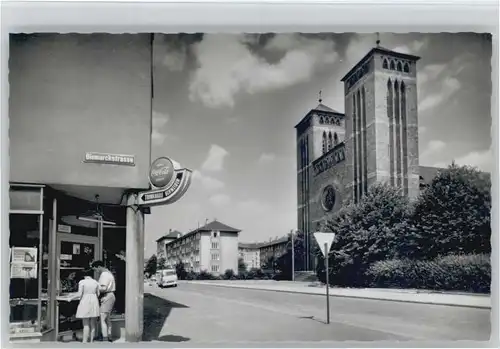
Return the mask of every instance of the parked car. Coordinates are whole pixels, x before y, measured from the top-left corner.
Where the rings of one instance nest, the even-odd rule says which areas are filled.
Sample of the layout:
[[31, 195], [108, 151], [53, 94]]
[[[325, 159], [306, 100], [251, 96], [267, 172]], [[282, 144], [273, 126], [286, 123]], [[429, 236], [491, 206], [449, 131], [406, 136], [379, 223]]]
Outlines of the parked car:
[[177, 283], [178, 279], [176, 271], [173, 269], [165, 269], [160, 271], [157, 279], [157, 283], [159, 287], [177, 287]]

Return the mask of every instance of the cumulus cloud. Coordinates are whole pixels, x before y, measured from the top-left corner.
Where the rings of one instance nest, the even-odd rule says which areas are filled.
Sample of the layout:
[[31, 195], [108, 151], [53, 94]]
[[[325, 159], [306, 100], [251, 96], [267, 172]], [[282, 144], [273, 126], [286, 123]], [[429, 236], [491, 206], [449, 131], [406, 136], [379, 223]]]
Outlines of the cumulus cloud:
[[446, 77], [441, 81], [440, 86], [440, 91], [433, 94], [428, 94], [425, 98], [421, 99], [418, 105], [420, 111], [423, 111], [431, 109], [437, 106], [450, 99], [456, 92], [460, 90], [461, 84], [459, 80], [453, 77]]
[[211, 191], [216, 191], [221, 189], [225, 186], [224, 182], [221, 181], [217, 179], [206, 175], [199, 171], [194, 171], [192, 177], [193, 182], [196, 183], [200, 183], [202, 187], [206, 190]]
[[433, 64], [425, 66], [419, 71], [417, 88], [418, 90], [419, 103], [418, 105], [419, 111], [426, 111], [444, 103], [449, 103], [462, 88], [462, 84], [460, 80], [460, 75], [469, 64], [474, 64], [474, 55], [467, 53], [455, 57], [452, 61], [445, 64]]
[[169, 114], [153, 111], [152, 120], [152, 144], [158, 146], [163, 144], [167, 136], [165, 128], [166, 125], [170, 119]]
[[209, 200], [212, 204], [219, 207], [226, 206], [231, 202], [231, 200], [229, 196], [225, 194], [215, 194], [210, 197]]
[[250, 200], [241, 201], [236, 205], [236, 209], [245, 212], [250, 215], [258, 215], [267, 214], [269, 211], [270, 207], [269, 203], [257, 201], [259, 200], [250, 199]]
[[225, 158], [229, 155], [229, 152], [220, 146], [212, 144], [209, 151], [208, 155], [202, 165], [202, 170], [207, 171], [213, 171], [211, 172], [221, 171], [223, 168]]
[[473, 151], [465, 154], [454, 159], [451, 159], [447, 162], [441, 162], [434, 165], [437, 167], [446, 167], [450, 165], [454, 160], [457, 165], [464, 166], [466, 165], [475, 167], [482, 171], [493, 173], [494, 172], [495, 166], [495, 160], [492, 149], [486, 149], [488, 150], [477, 151]]
[[272, 153], [265, 153], [261, 154], [258, 160], [258, 162], [262, 164], [266, 164], [272, 162], [276, 159], [276, 155]]
[[406, 45], [398, 46], [393, 48], [392, 50], [398, 52], [407, 54], [418, 55], [418, 54], [428, 43], [428, 38], [424, 38], [423, 40], [414, 40]]
[[437, 152], [441, 151], [446, 147], [446, 143], [440, 140], [431, 140], [427, 145], [420, 155], [420, 158], [421, 162], [425, 163], [429, 163], [429, 158], [431, 158]]
[[242, 93], [255, 94], [285, 88], [309, 80], [315, 71], [326, 64], [334, 63], [337, 58], [337, 54], [331, 41], [304, 38], [297, 34], [278, 34], [267, 43], [263, 50], [265, 52], [273, 52], [280, 51], [284, 52], [281, 58], [276, 62], [270, 63], [249, 48], [249, 35], [220, 34], [214, 35], [206, 34], [202, 41], [195, 44], [192, 49], [197, 59], [198, 65], [191, 78], [189, 90], [191, 101], [199, 101], [211, 108], [234, 106], [234, 99], [237, 94]]

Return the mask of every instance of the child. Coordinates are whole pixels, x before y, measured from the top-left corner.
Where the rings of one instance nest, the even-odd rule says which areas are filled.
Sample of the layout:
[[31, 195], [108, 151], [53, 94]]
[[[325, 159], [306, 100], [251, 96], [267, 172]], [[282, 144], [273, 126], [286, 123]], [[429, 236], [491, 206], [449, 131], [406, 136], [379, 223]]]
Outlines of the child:
[[86, 343], [90, 335], [90, 342], [93, 342], [95, 334], [97, 319], [99, 316], [99, 285], [97, 281], [92, 278], [94, 271], [90, 269], [81, 273], [78, 288], [78, 292], [80, 296], [80, 300], [76, 314], [76, 318], [82, 319], [83, 325], [83, 337], [82, 342]]

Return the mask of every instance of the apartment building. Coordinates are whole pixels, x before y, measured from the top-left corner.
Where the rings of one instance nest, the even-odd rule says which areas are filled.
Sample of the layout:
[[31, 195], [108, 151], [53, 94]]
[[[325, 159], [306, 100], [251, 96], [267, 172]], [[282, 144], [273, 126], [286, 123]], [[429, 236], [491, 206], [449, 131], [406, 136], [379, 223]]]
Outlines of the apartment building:
[[240, 230], [236, 229], [215, 220], [178, 238], [165, 244], [166, 265], [173, 268], [178, 262], [182, 262], [186, 270], [196, 272], [206, 271], [216, 275], [222, 274], [228, 269], [232, 269], [236, 274], [238, 271], [238, 237]]
[[168, 233], [156, 240], [157, 246], [157, 251], [156, 255], [158, 260], [161, 258], [165, 258], [166, 260], [166, 252], [165, 248], [166, 244], [167, 244], [179, 238], [183, 235], [182, 233], [176, 230], [172, 231], [172, 229], [170, 229]]
[[257, 243], [239, 243], [238, 248], [239, 258], [242, 258], [248, 270], [255, 268], [259, 269], [261, 265], [260, 260], [260, 248], [261, 244]]
[[260, 265], [263, 267], [272, 256], [275, 260], [287, 252], [287, 248], [289, 241], [288, 235], [283, 237], [275, 239], [260, 245]]

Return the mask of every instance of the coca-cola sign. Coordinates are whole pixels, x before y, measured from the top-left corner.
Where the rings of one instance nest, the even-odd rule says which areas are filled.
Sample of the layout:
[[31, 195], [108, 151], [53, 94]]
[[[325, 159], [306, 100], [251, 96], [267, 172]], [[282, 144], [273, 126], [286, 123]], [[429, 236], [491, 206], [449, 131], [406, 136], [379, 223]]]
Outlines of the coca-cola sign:
[[153, 186], [157, 188], [162, 188], [168, 185], [171, 181], [175, 173], [174, 165], [170, 158], [162, 157], [157, 159], [152, 163], [149, 176], [150, 181]]

